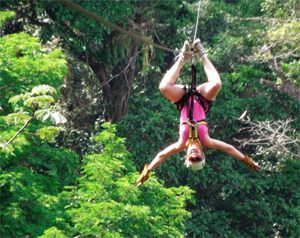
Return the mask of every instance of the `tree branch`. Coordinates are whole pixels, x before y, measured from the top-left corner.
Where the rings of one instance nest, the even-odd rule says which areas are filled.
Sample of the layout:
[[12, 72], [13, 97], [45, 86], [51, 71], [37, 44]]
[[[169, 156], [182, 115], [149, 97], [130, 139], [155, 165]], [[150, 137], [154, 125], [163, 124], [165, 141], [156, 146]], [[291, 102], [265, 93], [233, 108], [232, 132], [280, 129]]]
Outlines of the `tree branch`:
[[[286, 22], [290, 22], [290, 20], [282, 20], [278, 18], [274, 18], [258, 17], [253, 17], [249, 18], [238, 18], [239, 20], [250, 21], [257, 21], [271, 23], [277, 22], [281, 22], [285, 23]], [[296, 19], [292, 19], [295, 20], [300, 21], [300, 18], [294, 18]]]
[[[19, 15], [28, 19], [32, 24], [44, 27], [48, 27], [50, 24], [45, 22], [41, 22], [39, 21], [35, 18], [31, 16], [25, 12], [24, 13], [23, 9], [13, 9], [11, 10], [15, 12]], [[27, 10], [25, 9], [24, 9], [25, 11]]]
[[297, 138], [295, 130], [291, 128], [289, 124], [294, 120], [288, 119], [285, 121], [281, 121], [281, 120], [273, 122], [268, 121], [264, 121], [252, 122], [248, 116], [247, 119], [241, 119], [240, 121], [244, 124], [249, 125], [246, 127], [241, 129], [240, 131], [247, 130], [252, 133], [250, 138], [242, 139], [234, 139], [244, 146], [251, 145], [258, 146], [258, 150], [262, 150], [264, 152], [271, 152], [277, 154], [284, 152], [296, 158], [300, 159], [300, 152], [299, 148], [300, 146], [300, 142], [299, 138]]
[[21, 129], [6, 143], [6, 145], [10, 144], [22, 131], [28, 124], [32, 119], [33, 118], [35, 113], [38, 108], [38, 103], [39, 102], [35, 101], [32, 103], [36, 105], [35, 106], [33, 112], [31, 116]]
[[300, 101], [300, 91], [299, 87], [298, 87], [291, 81], [290, 80], [284, 81], [283, 85], [278, 85], [275, 83], [265, 79], [261, 78], [260, 81], [261, 84], [266, 85], [275, 89], [275, 90], [284, 92], [288, 94], [294, 98], [298, 101]]

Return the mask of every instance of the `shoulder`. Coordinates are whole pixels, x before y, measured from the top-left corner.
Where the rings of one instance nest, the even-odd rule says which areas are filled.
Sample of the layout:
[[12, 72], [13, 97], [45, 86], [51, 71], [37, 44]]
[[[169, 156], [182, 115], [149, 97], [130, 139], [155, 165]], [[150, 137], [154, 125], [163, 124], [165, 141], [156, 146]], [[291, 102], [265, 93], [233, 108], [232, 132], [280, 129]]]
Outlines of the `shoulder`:
[[209, 148], [217, 148], [217, 140], [213, 139], [210, 137], [208, 131], [205, 135], [204, 142], [204, 146], [208, 147]]
[[161, 156], [166, 157], [164, 158], [171, 156], [171, 155], [180, 151], [184, 149], [185, 147], [185, 145], [181, 142], [183, 141], [179, 140], [178, 141], [170, 145], [164, 149], [161, 152], [160, 151], [158, 155]]
[[226, 152], [227, 151], [231, 149], [232, 149], [232, 145], [229, 144], [219, 140], [215, 139], [209, 137], [208, 132], [205, 136], [205, 143], [204, 145], [209, 148], [214, 149], [218, 149]]
[[186, 140], [185, 142], [181, 136], [179, 139], [175, 144], [176, 149], [180, 150], [178, 151], [185, 149], [186, 147]]
[[204, 141], [203, 145], [210, 148], [211, 139], [208, 133], [208, 132], [205, 134]]

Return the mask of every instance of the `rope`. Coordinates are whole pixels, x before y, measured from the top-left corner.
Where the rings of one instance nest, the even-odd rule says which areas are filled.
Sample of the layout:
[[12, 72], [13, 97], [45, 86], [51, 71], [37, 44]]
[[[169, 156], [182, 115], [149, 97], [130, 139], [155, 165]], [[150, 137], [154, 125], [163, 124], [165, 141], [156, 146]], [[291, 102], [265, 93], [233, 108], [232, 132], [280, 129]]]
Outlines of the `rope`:
[[[191, 100], [191, 104], [189, 112], [189, 119], [192, 120], [193, 120], [194, 102], [194, 93], [196, 90], [196, 66], [198, 58], [197, 56], [195, 60], [193, 63], [193, 58], [191, 58], [191, 62], [192, 74], [191, 91], [192, 91]], [[199, 16], [200, 12], [201, 0], [199, 0], [199, 4], [198, 8], [197, 19], [195, 28], [194, 41], [196, 40], [197, 28], [198, 28]], [[201, 143], [200, 144], [201, 146]]]
[[199, 17], [201, 2], [201, 0], [199, 0], [199, 5], [198, 9], [197, 18], [196, 24], [194, 38], [194, 42], [196, 40], [196, 36], [198, 25]]
[[90, 18], [99, 23], [101, 23], [114, 29], [122, 33], [131, 37], [132, 38], [142, 42], [153, 46], [162, 50], [172, 52], [179, 53], [179, 51], [178, 49], [174, 50], [168, 48], [149, 41], [137, 35], [127, 31], [120, 27], [108, 21], [107, 21], [100, 17], [90, 12], [83, 8], [79, 5], [68, 0], [54, 0], [84, 15], [89, 18]]

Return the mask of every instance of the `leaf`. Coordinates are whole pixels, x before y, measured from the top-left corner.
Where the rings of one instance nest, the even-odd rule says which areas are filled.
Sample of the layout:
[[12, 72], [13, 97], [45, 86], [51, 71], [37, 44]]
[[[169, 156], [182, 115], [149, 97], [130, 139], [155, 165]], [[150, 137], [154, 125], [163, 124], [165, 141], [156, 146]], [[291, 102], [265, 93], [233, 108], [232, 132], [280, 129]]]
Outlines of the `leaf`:
[[58, 135], [59, 135], [60, 131], [65, 130], [61, 127], [48, 126], [50, 127], [45, 127], [38, 130], [37, 129], [36, 135], [40, 136], [41, 139], [45, 139], [45, 138], [51, 143], [55, 142], [54, 141], [54, 137]]
[[58, 112], [53, 112], [55, 113], [51, 113], [51, 121], [56, 124], [62, 123], [63, 125], [67, 120], [62, 114]]
[[31, 106], [33, 101], [38, 101], [39, 103], [39, 105], [49, 105], [50, 102], [54, 102], [54, 98], [52, 96], [44, 95], [42, 96], [32, 97], [24, 101], [24, 105], [29, 107]]
[[16, 103], [21, 100], [22, 100], [24, 95], [22, 94], [14, 96], [9, 99], [9, 103]]
[[49, 118], [49, 116], [51, 120], [54, 124], [58, 124], [60, 123], [64, 124], [67, 120], [60, 112], [53, 112], [49, 109], [45, 109], [41, 110], [38, 110], [36, 113], [36, 114], [37, 119], [44, 121], [43, 122]]
[[48, 109], [42, 109], [44, 110], [40, 110], [36, 111], [35, 116], [36, 114], [36, 118], [43, 121], [43, 122], [48, 119], [51, 114], [51, 111]]
[[25, 100], [33, 96], [32, 95], [31, 93], [25, 93], [27, 94], [22, 94], [14, 96], [9, 99], [9, 103], [16, 103], [20, 101], [21, 100]]
[[52, 134], [48, 134], [47, 132], [46, 137], [46, 139], [51, 143], [55, 142], [54, 141], [54, 135]]
[[0, 142], [0, 147], [1, 151], [5, 153], [6, 154], [13, 154], [14, 149], [12, 145], [8, 144], [7, 146], [6, 143]]
[[23, 119], [23, 121], [28, 121], [30, 117], [28, 114], [24, 114], [28, 112], [21, 112], [19, 113], [13, 113], [6, 116], [6, 121], [8, 125], [14, 124], [16, 125], [19, 121]]
[[48, 85], [39, 85], [35, 87], [34, 87], [31, 92], [34, 94], [38, 94], [36, 95], [42, 94], [44, 95], [48, 93], [52, 95], [57, 94], [57, 93], [56, 89]]

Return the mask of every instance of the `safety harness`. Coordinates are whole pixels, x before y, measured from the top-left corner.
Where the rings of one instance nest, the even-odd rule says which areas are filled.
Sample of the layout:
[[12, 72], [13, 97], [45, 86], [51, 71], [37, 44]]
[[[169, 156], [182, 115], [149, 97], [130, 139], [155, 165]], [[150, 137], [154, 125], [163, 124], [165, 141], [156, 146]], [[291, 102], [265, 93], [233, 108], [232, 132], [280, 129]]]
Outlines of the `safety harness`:
[[[189, 103], [189, 99], [191, 96], [191, 104], [187, 115], [188, 119], [187, 121], [183, 121], [180, 125], [187, 124], [189, 125], [189, 136], [185, 146], [189, 147], [194, 141], [198, 143], [201, 150], [203, 149], [203, 147], [198, 136], [198, 131], [197, 129], [199, 125], [207, 125], [206, 121], [204, 120], [198, 121], [194, 120], [193, 116], [194, 106], [194, 97], [197, 96], [199, 97], [199, 95], [202, 97], [198, 92], [196, 89], [196, 68], [194, 64], [191, 65], [192, 69], [192, 74], [191, 89], [187, 91], [186, 95], [178, 102], [177, 106], [181, 106], [181, 110], [182, 109], [184, 104], [188, 105]], [[203, 103], [200, 101], [201, 105], [204, 107]], [[208, 108], [205, 110], [207, 111], [210, 109]]]
[[[188, 124], [189, 126], [189, 135], [188, 139], [186, 143], [186, 147], [189, 147], [193, 142], [197, 142], [198, 143], [201, 150], [203, 149], [203, 147], [198, 136], [198, 131], [197, 129], [199, 125], [206, 125], [208, 124], [204, 121], [200, 121], [198, 122], [194, 120], [193, 121], [189, 120], [188, 121], [184, 121], [180, 124]], [[194, 135], [193, 133], [194, 130]]]

